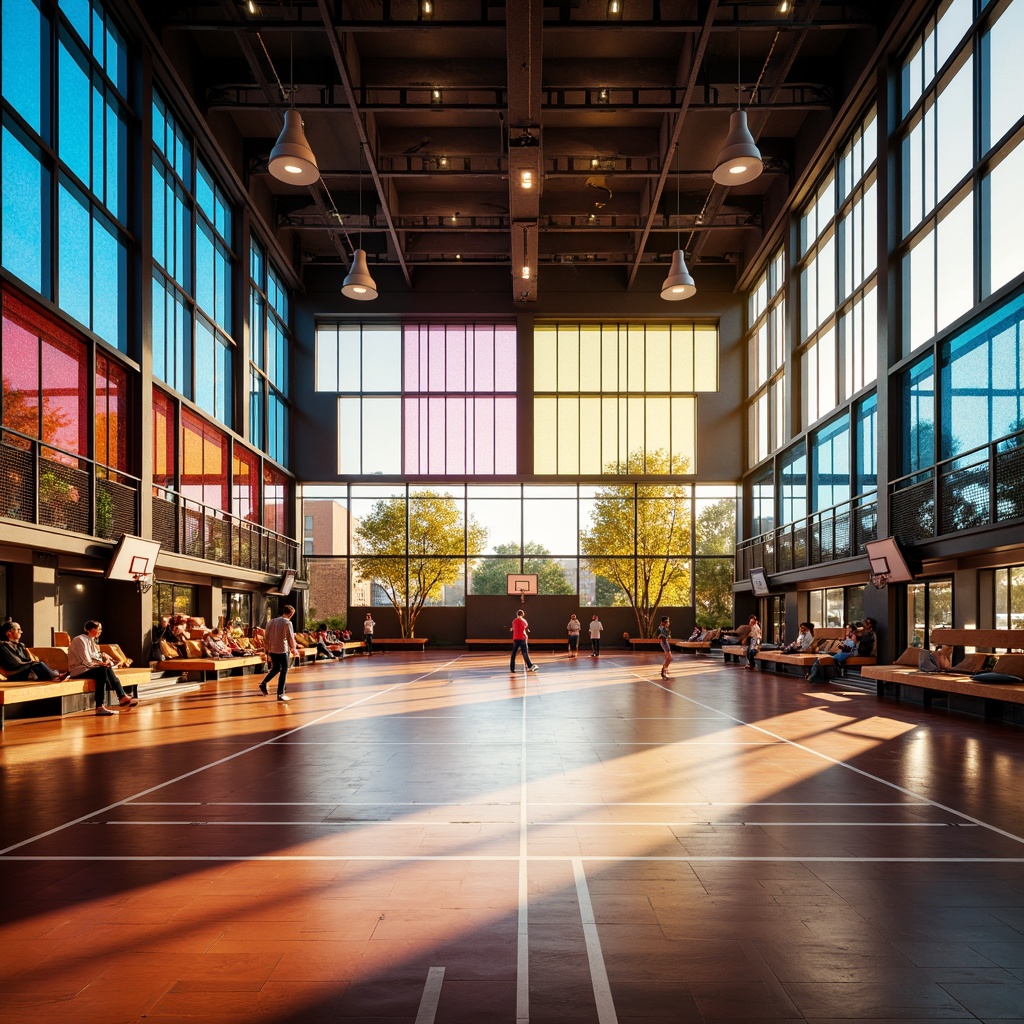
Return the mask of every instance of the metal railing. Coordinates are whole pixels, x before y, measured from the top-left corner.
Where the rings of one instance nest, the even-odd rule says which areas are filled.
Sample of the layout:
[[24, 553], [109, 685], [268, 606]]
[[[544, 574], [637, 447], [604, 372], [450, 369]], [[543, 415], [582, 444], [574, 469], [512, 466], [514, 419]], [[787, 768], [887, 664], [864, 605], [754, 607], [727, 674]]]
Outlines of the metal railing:
[[195, 501], [163, 487], [154, 487], [153, 506], [153, 537], [167, 550], [228, 565], [269, 573], [281, 573], [287, 568], [301, 568], [297, 542], [257, 524]]
[[736, 549], [735, 580], [746, 580], [752, 567], [763, 567], [769, 575], [850, 558], [863, 553], [865, 543], [877, 537], [877, 495], [873, 492], [839, 504], [740, 543]]
[[975, 527], [995, 524], [1024, 517], [1024, 430], [938, 463], [935, 467], [894, 480], [889, 487], [890, 528], [892, 535], [905, 544], [937, 538]]
[[0, 444], [0, 513], [6, 518], [112, 540], [124, 533], [138, 534], [140, 482], [138, 478], [111, 469], [81, 456], [66, 452], [14, 431], [5, 429]]

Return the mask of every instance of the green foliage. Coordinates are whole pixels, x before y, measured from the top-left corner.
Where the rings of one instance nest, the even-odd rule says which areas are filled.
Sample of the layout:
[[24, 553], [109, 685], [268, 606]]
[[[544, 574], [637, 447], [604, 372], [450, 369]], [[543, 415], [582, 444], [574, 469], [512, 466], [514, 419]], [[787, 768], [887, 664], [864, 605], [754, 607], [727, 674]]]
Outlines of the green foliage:
[[575, 590], [566, 575], [562, 566], [550, 560], [550, 552], [539, 543], [530, 541], [524, 546], [522, 568], [520, 568], [519, 544], [511, 543], [495, 545], [493, 549], [495, 555], [506, 556], [499, 558], [488, 558], [480, 561], [473, 570], [472, 589], [475, 595], [505, 595], [507, 591], [507, 574], [538, 574], [538, 591], [540, 595], [574, 594]]
[[701, 555], [721, 555], [721, 558], [695, 558], [695, 604], [696, 620], [703, 628], [731, 628], [733, 621], [733, 592], [736, 503], [729, 498], [703, 506], [697, 518], [697, 537], [696, 554]]
[[397, 613], [402, 637], [413, 637], [417, 616], [427, 602], [440, 599], [445, 586], [455, 584], [463, 576], [463, 555], [477, 556], [486, 542], [486, 530], [472, 518], [464, 525], [462, 504], [449, 495], [430, 491], [417, 492], [408, 503], [403, 497], [377, 500], [355, 529], [356, 552], [352, 561], [355, 572], [364, 579], [372, 580], [382, 588]]
[[[689, 487], [669, 483], [638, 485], [636, 503], [632, 484], [612, 485], [598, 490], [594, 501], [589, 528], [580, 532], [581, 551], [591, 571], [619, 589], [634, 611], [640, 636], [651, 637], [661, 605], [684, 606], [690, 604], [690, 554], [675, 556], [671, 552], [691, 552], [690, 524], [691, 514]], [[689, 472], [689, 460], [660, 450], [645, 454], [641, 451], [630, 453], [625, 471], [631, 475], [649, 474], [670, 476]]]

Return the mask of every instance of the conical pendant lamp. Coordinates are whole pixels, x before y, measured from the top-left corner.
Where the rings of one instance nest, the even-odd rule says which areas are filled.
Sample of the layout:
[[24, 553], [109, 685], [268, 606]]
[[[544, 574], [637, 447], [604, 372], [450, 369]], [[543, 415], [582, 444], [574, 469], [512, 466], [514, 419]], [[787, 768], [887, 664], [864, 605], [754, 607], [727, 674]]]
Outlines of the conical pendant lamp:
[[300, 114], [293, 108], [289, 108], [284, 114], [284, 126], [270, 155], [269, 170], [274, 177], [283, 182], [303, 186], [315, 183], [320, 176], [316, 159], [305, 137]]
[[763, 170], [763, 160], [748, 127], [746, 112], [740, 109], [742, 83], [740, 65], [740, 43], [739, 28], [737, 28], [737, 109], [730, 116], [729, 132], [722, 149], [719, 153], [713, 173], [713, 180], [718, 184], [727, 186], [745, 184], [758, 178]]
[[661, 297], [666, 300], [675, 301], [689, 298], [696, 293], [695, 282], [687, 267], [684, 253], [681, 246], [679, 222], [680, 218], [680, 178], [678, 162], [679, 150], [677, 145], [676, 155], [677, 209], [676, 213], [677, 225], [677, 248], [673, 254], [670, 271], [662, 286]]
[[369, 271], [365, 251], [362, 247], [362, 221], [361, 217], [362, 201], [361, 176], [362, 162], [362, 144], [360, 144], [359, 161], [359, 211], [360, 225], [359, 246], [354, 252], [349, 272], [344, 279], [341, 291], [347, 297], [358, 300], [367, 301], [376, 299], [378, 295], [377, 287]]

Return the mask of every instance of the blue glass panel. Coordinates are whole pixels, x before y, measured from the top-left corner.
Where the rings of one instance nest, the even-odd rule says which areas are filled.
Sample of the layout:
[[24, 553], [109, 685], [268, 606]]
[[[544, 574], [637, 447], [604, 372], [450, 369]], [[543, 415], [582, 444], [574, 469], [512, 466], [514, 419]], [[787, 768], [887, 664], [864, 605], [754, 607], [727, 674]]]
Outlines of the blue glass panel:
[[219, 246], [215, 255], [216, 285], [215, 299], [216, 305], [216, 322], [226, 333], [230, 333], [231, 329], [232, 264], [229, 253]]
[[850, 496], [850, 420], [846, 415], [827, 425], [816, 433], [812, 447], [812, 496], [815, 510], [826, 509], [848, 500]]
[[255, 365], [262, 369], [265, 364], [265, 340], [264, 333], [266, 329], [266, 319], [263, 299], [254, 289], [251, 294], [250, 309], [250, 358]]
[[935, 465], [935, 406], [933, 356], [928, 356], [903, 374], [902, 385], [903, 474], [910, 474]]
[[263, 434], [264, 412], [263, 382], [261, 376], [254, 371], [250, 371], [250, 386], [249, 405], [250, 435], [249, 440], [259, 449], [264, 450], [264, 438]]
[[90, 175], [87, 182], [98, 199], [102, 202], [106, 203], [104, 159], [105, 155], [105, 117], [106, 111], [101, 91], [94, 87], [91, 91], [91, 125], [90, 142], [91, 156]]
[[123, 223], [127, 221], [127, 189], [126, 185], [127, 163], [127, 125], [117, 108], [108, 104], [106, 111], [104, 188], [105, 205], [113, 216]]
[[59, 190], [58, 209], [58, 242], [59, 252], [57, 290], [58, 303], [60, 308], [86, 326], [91, 325], [90, 278], [91, 246], [90, 241], [90, 216], [83, 200], [72, 194], [62, 183]]
[[0, 235], [2, 239], [2, 265], [10, 272], [40, 293], [49, 297], [51, 292], [49, 273], [50, 232], [48, 211], [49, 207], [50, 178], [35, 155], [21, 143], [20, 139], [4, 128], [0, 142], [2, 157], [2, 208], [0, 220]]
[[264, 284], [263, 263], [263, 254], [262, 250], [254, 240], [250, 247], [250, 276], [254, 284], [258, 287], [262, 289]]
[[90, 25], [91, 13], [89, 0], [60, 0], [60, 8], [87, 47], [90, 41]]
[[176, 293], [175, 304], [175, 348], [174, 375], [175, 385], [185, 397], [194, 398], [192, 371], [193, 359], [192, 326], [191, 313]]
[[154, 275], [152, 282], [152, 311], [151, 315], [152, 331], [152, 350], [153, 372], [155, 377], [167, 382], [168, 348], [167, 322], [166, 309], [168, 297], [159, 276]]
[[88, 76], [62, 42], [59, 49], [58, 124], [58, 152], [60, 157], [75, 175], [85, 184], [90, 184], [90, 99], [91, 89]]
[[210, 227], [200, 219], [197, 224], [195, 262], [195, 299], [200, 308], [211, 317], [215, 314], [215, 259], [214, 244]]
[[215, 213], [214, 208], [214, 184], [211, 174], [201, 162], [197, 162], [197, 175], [195, 196], [198, 207], [202, 210], [208, 220], [213, 222]]
[[42, 122], [44, 109], [43, 72], [48, 66], [48, 27], [32, 0], [5, 0], [0, 7], [2, 43], [2, 59], [0, 63], [0, 76], [3, 96], [36, 132], [45, 137], [49, 134]]
[[862, 495], [871, 493], [877, 490], [878, 443], [878, 424], [877, 395], [873, 394], [858, 404], [855, 410], [857, 462], [855, 484], [855, 494]]
[[216, 372], [216, 388], [214, 413], [217, 419], [230, 428], [233, 424], [231, 393], [232, 369], [233, 353], [232, 348], [221, 338], [217, 338], [216, 356], [218, 361]]
[[127, 256], [125, 248], [102, 220], [97, 218], [93, 226], [93, 279], [92, 288], [95, 299], [93, 329], [103, 339], [123, 352], [127, 352], [126, 316]]
[[807, 513], [806, 459], [804, 443], [800, 442], [780, 458], [780, 525], [793, 523], [804, 518]]
[[212, 327], [204, 317], [197, 317], [195, 329], [195, 403], [206, 412], [215, 415], [215, 381], [216, 367], [215, 352], [216, 344]]

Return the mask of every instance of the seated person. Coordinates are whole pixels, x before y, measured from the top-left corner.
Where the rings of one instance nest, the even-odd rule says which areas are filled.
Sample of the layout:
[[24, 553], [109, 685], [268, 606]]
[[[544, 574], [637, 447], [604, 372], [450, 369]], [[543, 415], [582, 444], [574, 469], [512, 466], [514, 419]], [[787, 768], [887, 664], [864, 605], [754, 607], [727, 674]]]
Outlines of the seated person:
[[36, 680], [55, 680], [62, 681], [68, 677], [68, 673], [57, 673], [42, 662], [32, 659], [27, 649], [21, 641], [22, 631], [19, 623], [9, 620], [2, 625], [3, 638], [0, 642], [0, 667], [9, 681]]
[[346, 628], [341, 633], [341, 642], [347, 642], [351, 641], [352, 637], [351, 631]]
[[808, 653], [813, 643], [814, 637], [814, 627], [813, 623], [807, 622], [800, 622], [798, 629], [798, 636], [794, 641], [783, 647], [782, 653]]
[[98, 639], [102, 632], [102, 623], [95, 620], [87, 620], [83, 627], [84, 632], [72, 639], [68, 654], [69, 670], [72, 678], [91, 678], [95, 682], [96, 716], [110, 716], [116, 714], [117, 710], [107, 707], [105, 701], [107, 688], [113, 689], [116, 693], [121, 707], [127, 709], [138, 705], [138, 700], [127, 695], [120, 681], [113, 670], [113, 660], [101, 652], [98, 646]]
[[205, 635], [202, 642], [204, 650], [209, 656], [214, 658], [233, 657], [234, 653], [229, 645], [225, 640], [223, 632], [218, 626]]
[[687, 638], [687, 642], [701, 640], [703, 633], [699, 625], [695, 625], [695, 627], [691, 635]]
[[343, 657], [343, 652], [336, 654], [330, 650], [328, 645], [331, 641], [325, 624], [322, 624], [313, 634], [317, 651], [316, 660], [333, 660], [337, 657]]
[[841, 675], [845, 673], [845, 664], [851, 656], [866, 657], [875, 657], [876, 634], [874, 628], [874, 620], [865, 617], [862, 627], [858, 630], [853, 625], [848, 625], [846, 635], [841, 643], [841, 650], [834, 655], [837, 673]]

